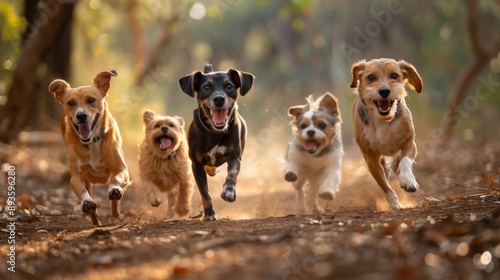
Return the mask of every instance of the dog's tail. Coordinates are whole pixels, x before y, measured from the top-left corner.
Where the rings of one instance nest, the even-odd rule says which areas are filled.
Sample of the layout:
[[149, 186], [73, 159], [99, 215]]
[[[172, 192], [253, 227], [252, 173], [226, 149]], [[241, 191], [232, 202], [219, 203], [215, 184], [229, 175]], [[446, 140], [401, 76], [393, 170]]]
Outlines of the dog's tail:
[[213, 66], [210, 64], [206, 64], [204, 68], [204, 72], [205, 74], [208, 73], [213, 72]]

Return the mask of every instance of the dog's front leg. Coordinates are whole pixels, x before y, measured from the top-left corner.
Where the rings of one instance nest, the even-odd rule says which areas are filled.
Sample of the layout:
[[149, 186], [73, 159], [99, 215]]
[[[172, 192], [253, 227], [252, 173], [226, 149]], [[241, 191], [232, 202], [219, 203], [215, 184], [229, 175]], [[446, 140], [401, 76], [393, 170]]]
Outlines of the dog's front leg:
[[231, 158], [227, 160], [228, 168], [228, 172], [225, 183], [224, 183], [221, 194], [221, 198], [228, 202], [234, 202], [236, 199], [236, 187], [237, 177], [239, 173], [240, 169], [240, 162], [239, 158], [234, 157], [236, 158]]
[[412, 172], [412, 165], [417, 152], [416, 145], [413, 141], [406, 146], [402, 151], [400, 157], [398, 157], [394, 164], [394, 169], [395, 173], [399, 175], [400, 184], [403, 189], [408, 192], [414, 192], [418, 190], [419, 186]]
[[97, 205], [95, 201], [91, 197], [88, 190], [90, 190], [91, 186], [90, 182], [85, 181], [78, 173], [73, 173], [70, 180], [70, 185], [75, 194], [81, 201], [81, 207], [83, 213], [89, 215], [92, 221], [95, 226], [100, 226], [101, 224], [97, 214]]
[[400, 209], [404, 208], [402, 204], [399, 201], [398, 197], [394, 191], [391, 187], [385, 172], [385, 170], [380, 161], [380, 155], [368, 155], [364, 154], [365, 158], [370, 172], [378, 184], [384, 192], [385, 197], [390, 206], [394, 209]]
[[116, 170], [113, 170], [113, 175], [110, 181], [108, 191], [108, 197], [111, 201], [111, 216], [114, 218], [120, 218], [120, 206], [119, 202], [121, 198], [122, 198], [126, 188], [130, 183], [129, 174], [126, 165], [120, 152], [118, 152], [120, 160], [116, 161], [121, 163], [115, 166]]
[[212, 198], [209, 193], [207, 180], [207, 176], [204, 168], [202, 164], [197, 163], [193, 162], [192, 165], [193, 174], [199, 190], [201, 197], [204, 210], [204, 221], [213, 221], [217, 220], [216, 212], [213, 208]]

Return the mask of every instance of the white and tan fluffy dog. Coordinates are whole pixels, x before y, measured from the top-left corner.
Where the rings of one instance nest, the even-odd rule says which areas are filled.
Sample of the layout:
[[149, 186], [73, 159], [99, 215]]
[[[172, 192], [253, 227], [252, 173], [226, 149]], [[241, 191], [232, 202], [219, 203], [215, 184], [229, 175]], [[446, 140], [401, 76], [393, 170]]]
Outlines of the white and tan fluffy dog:
[[158, 192], [163, 192], [167, 193], [168, 208], [167, 213], [167, 218], [173, 218], [174, 212], [181, 216], [187, 215], [191, 209], [191, 203], [194, 185], [191, 169], [191, 162], [188, 156], [188, 149], [186, 137], [184, 129], [184, 121], [181, 117], [161, 116], [150, 110], [145, 110], [143, 114], [143, 120], [145, 137], [140, 146], [139, 162], [140, 174], [143, 186], [145, 189], [148, 201], [153, 206], [158, 207], [162, 202]]
[[[285, 180], [292, 183], [297, 192], [296, 201], [296, 210], [298, 214], [311, 214], [315, 211], [322, 214], [324, 210], [317, 204], [317, 197], [332, 201], [338, 189], [341, 178], [341, 166], [344, 155], [341, 136], [341, 118], [337, 98], [328, 92], [315, 100], [313, 96], [306, 97], [307, 104], [290, 107], [287, 112], [294, 119], [290, 122], [293, 131], [292, 138], [289, 143], [286, 157], [287, 163], [283, 170]], [[309, 185], [309, 192], [306, 200], [303, 187], [307, 181]]]

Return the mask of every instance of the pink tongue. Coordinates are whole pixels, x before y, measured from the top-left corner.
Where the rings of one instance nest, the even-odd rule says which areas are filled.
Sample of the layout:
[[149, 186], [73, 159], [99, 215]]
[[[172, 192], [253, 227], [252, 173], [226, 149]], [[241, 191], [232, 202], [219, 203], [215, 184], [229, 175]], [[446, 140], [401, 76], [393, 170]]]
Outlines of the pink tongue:
[[162, 139], [161, 137], [160, 144], [160, 148], [165, 149], [169, 148], [170, 147], [172, 143], [171, 139], [167, 138], [168, 137], [163, 137]]
[[213, 109], [212, 108], [211, 113], [213, 117], [213, 122], [217, 125], [223, 125], [225, 122], [226, 121], [227, 109]]
[[304, 144], [304, 149], [309, 152], [313, 151], [317, 148], [318, 144], [314, 141], [310, 141]]
[[387, 111], [390, 107], [390, 101], [388, 100], [383, 100], [378, 103], [380, 109], [384, 111]]
[[83, 123], [85, 124], [80, 124], [78, 125], [79, 129], [79, 133], [81, 138], [86, 139], [88, 139], [90, 137], [91, 133], [91, 125], [88, 123]]

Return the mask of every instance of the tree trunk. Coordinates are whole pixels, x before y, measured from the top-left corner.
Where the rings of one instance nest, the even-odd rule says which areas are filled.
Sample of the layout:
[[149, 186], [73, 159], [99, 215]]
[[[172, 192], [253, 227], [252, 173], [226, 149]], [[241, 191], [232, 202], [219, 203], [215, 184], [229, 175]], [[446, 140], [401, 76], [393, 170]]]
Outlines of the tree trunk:
[[[500, 48], [500, 41], [483, 43], [481, 40], [479, 32], [483, 26], [490, 26], [485, 24], [480, 26], [481, 17], [477, 9], [477, 1], [473, 0], [466, 0], [466, 12], [467, 14], [466, 23], [472, 46], [474, 58], [458, 77], [458, 81], [453, 89], [451, 94], [452, 98], [448, 111], [443, 121], [443, 132], [444, 130], [442, 145], [446, 145], [453, 135], [454, 130], [458, 120], [458, 116], [461, 105], [467, 95], [472, 84], [477, 78], [483, 69], [488, 63], [498, 52]], [[486, 46], [494, 46], [491, 50], [486, 48]]]
[[[13, 81], [8, 93], [8, 100], [1, 114], [0, 123], [0, 141], [9, 143], [15, 140], [20, 131], [25, 128], [32, 116], [36, 115], [37, 87], [39, 84], [37, 73], [40, 65], [48, 51], [52, 48], [59, 37], [62, 30], [69, 28], [73, 15], [74, 8], [77, 1], [67, 1], [60, 5], [58, 1], [49, 1], [43, 5], [34, 17], [40, 20], [31, 23], [30, 30], [25, 35], [26, 39], [24, 47], [18, 61], [17, 66], [13, 73]], [[33, 1], [26, 1], [27, 6], [33, 4]], [[45, 89], [43, 94], [49, 94]]]

